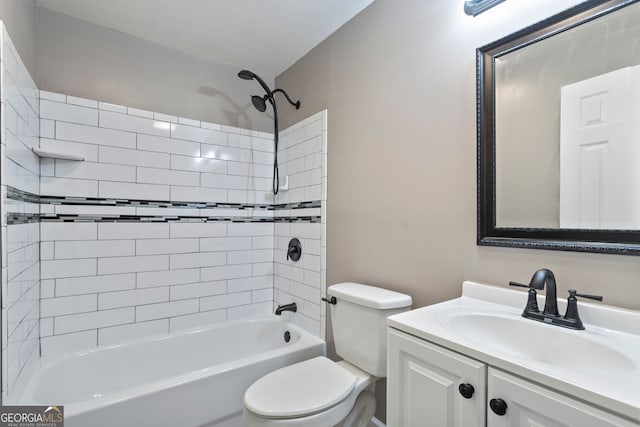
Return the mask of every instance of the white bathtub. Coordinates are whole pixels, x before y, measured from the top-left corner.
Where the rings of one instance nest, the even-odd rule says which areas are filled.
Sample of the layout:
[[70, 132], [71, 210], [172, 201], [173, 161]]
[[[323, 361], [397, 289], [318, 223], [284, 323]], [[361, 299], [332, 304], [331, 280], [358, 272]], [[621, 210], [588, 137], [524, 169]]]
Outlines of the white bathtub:
[[[286, 322], [281, 317], [272, 316], [261, 319], [236, 321], [115, 346], [78, 353], [54, 360], [43, 358], [39, 367], [27, 385], [19, 404], [64, 405], [65, 427], [161, 427], [240, 426], [244, 392], [254, 381], [272, 370], [326, 353], [324, 341]], [[287, 344], [284, 339], [285, 331], [290, 331], [291, 339]]]

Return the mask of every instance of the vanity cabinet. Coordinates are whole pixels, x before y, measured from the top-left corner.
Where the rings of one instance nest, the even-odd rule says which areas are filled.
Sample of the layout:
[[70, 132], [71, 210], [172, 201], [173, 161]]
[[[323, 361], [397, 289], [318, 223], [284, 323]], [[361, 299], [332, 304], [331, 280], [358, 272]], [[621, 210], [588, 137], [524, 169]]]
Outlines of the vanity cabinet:
[[[629, 427], [638, 425], [555, 391], [494, 368], [486, 364], [408, 334], [389, 328], [388, 337], [387, 408], [387, 427], [437, 427], [444, 426], [483, 427]], [[469, 386], [473, 387], [473, 393], [469, 393]]]
[[[409, 335], [389, 328], [388, 347], [387, 397], [388, 401], [387, 414], [387, 427], [424, 427], [428, 426], [473, 427], [481, 427], [485, 425], [486, 379], [487, 365]], [[459, 389], [461, 383], [467, 388], [463, 392], [469, 397], [463, 397]]]
[[[638, 426], [638, 423], [632, 423], [614, 415], [549, 389], [493, 368], [488, 368], [488, 379], [487, 427], [563, 427], [567, 426], [586, 427], [625, 427]], [[506, 413], [501, 416], [496, 414], [489, 406], [492, 399], [502, 399], [506, 405]]]

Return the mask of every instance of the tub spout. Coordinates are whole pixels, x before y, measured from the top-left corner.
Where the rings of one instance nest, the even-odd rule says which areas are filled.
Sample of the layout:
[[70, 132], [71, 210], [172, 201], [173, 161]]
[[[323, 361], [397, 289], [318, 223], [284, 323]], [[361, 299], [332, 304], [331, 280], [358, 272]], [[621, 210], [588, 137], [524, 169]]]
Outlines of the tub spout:
[[283, 305], [279, 305], [276, 310], [275, 313], [277, 315], [281, 315], [282, 312], [287, 311], [297, 312], [297, 306], [295, 302], [294, 303]]

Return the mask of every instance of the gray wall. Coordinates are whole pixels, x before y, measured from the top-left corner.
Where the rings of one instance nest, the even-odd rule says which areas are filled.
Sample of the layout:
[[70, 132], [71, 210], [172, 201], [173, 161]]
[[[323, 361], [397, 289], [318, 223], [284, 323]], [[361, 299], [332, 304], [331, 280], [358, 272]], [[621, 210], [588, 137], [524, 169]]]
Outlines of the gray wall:
[[[37, 83], [41, 89], [62, 93], [222, 124], [271, 132], [273, 128], [272, 118], [266, 114], [257, 112], [250, 103], [250, 94], [259, 94], [262, 90], [257, 83], [242, 80], [237, 77], [238, 68], [200, 60], [172, 49], [42, 8], [38, 8], [37, 47]], [[261, 76], [269, 84], [273, 84], [273, 76]]]
[[36, 42], [35, 38], [37, 19], [37, 8], [35, 0], [0, 0], [0, 18], [4, 23], [10, 36], [26, 67], [32, 77], [35, 77], [36, 69]]
[[[556, 272], [560, 296], [572, 287], [587, 293], [603, 294], [607, 304], [640, 309], [640, 262], [636, 257], [476, 246], [476, 142], [475, 49], [576, 3], [571, 0], [539, 2], [534, 1], [506, 2], [474, 18], [463, 15], [462, 1], [438, 0], [378, 0], [277, 78], [276, 83], [302, 102], [301, 110], [283, 112], [285, 126], [324, 108], [328, 108], [327, 286], [342, 281], [361, 281], [405, 292], [413, 296], [416, 308], [459, 296], [462, 281], [468, 279], [506, 287], [509, 280], [528, 281], [535, 270], [543, 266]], [[384, 407], [377, 414], [384, 419]], [[382, 392], [378, 403], [385, 402]]]

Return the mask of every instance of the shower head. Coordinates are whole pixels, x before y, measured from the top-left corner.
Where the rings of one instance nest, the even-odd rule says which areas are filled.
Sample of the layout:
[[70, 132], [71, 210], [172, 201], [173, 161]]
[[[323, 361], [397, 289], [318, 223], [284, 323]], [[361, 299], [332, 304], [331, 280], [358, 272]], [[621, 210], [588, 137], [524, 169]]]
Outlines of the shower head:
[[256, 74], [250, 71], [246, 70], [243, 70], [238, 73], [238, 77], [242, 78], [240, 79], [250, 80], [256, 77]]
[[262, 97], [255, 95], [254, 94], [251, 98], [254, 106], [259, 112], [264, 112], [266, 109], [266, 100], [270, 96], [266, 95]]
[[245, 80], [250, 80], [255, 79], [263, 88], [268, 95], [271, 95], [271, 90], [265, 82], [256, 74], [248, 70], [243, 70], [238, 73], [238, 77]]

